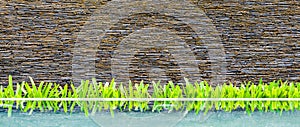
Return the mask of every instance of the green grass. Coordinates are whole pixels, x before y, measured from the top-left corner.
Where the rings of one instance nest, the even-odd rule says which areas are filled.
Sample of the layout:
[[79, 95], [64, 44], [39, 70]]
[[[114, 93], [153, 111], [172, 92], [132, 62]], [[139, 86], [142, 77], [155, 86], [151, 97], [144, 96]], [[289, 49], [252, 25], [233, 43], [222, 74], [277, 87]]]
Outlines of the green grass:
[[[262, 82], [262, 80], [257, 84], [250, 82], [240, 84], [239, 88], [230, 83], [213, 87], [205, 81], [190, 83], [187, 78], [184, 86], [176, 85], [169, 81], [168, 84], [161, 84], [158, 82], [153, 82], [149, 85], [142, 82], [139, 84], [134, 84], [131, 82], [125, 85], [121, 84], [117, 85], [113, 78], [112, 82], [107, 82], [104, 84], [95, 80], [97, 79], [82, 81], [80, 86], [76, 87], [72, 84], [61, 85], [54, 83], [49, 83], [41, 82], [37, 86], [31, 77], [29, 82], [24, 82], [13, 84], [12, 76], [9, 76], [9, 84], [5, 87], [0, 85], [0, 98], [300, 98], [299, 89], [300, 87], [300, 83], [288, 82], [284, 82], [280, 80], [267, 83]], [[11, 116], [13, 108], [31, 114], [35, 111], [39, 111], [41, 112], [62, 110], [66, 113], [70, 113], [74, 112], [75, 107], [79, 107], [86, 115], [108, 109], [113, 117], [115, 110], [126, 111], [148, 111], [159, 112], [165, 110], [185, 110], [192, 111], [196, 113], [203, 112], [207, 112], [213, 110], [220, 110], [230, 112], [234, 110], [241, 109], [249, 114], [254, 111], [269, 112], [269, 111], [276, 112], [300, 110], [299, 101], [183, 101], [156, 101], [152, 102], [146, 101], [143, 102], [139, 101], [19, 101], [8, 101], [0, 100], [0, 108], [7, 109], [8, 116]], [[150, 93], [148, 89], [151, 84], [153, 92]]]

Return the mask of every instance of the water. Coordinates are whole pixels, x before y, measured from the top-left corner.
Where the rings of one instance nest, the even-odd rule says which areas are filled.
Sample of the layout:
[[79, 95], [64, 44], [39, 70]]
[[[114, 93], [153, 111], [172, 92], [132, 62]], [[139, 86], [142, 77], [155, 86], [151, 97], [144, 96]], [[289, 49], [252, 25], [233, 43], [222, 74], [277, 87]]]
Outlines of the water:
[[[254, 112], [250, 116], [246, 114], [242, 111], [224, 112], [212, 112], [212, 111], [205, 115], [202, 113], [196, 115], [193, 113], [182, 114], [178, 113], [173, 113], [171, 117], [167, 115], [163, 116], [164, 118], [159, 118], [159, 115], [151, 112], [143, 113], [135, 112], [125, 113], [115, 112], [115, 118], [112, 118], [109, 112], [103, 112], [99, 114], [95, 114], [94, 116], [87, 117], [82, 113], [73, 113], [72, 115], [68, 114], [60, 113], [45, 113], [35, 112], [31, 115], [28, 115], [28, 113], [24, 113], [14, 112], [12, 117], [9, 118], [5, 112], [0, 112], [0, 127], [37, 127], [35, 126], [44, 127], [99, 127], [106, 127], [121, 126], [118, 124], [122, 124], [122, 127], [128, 126], [132, 127], [137, 126], [144, 127], [151, 126], [158, 127], [164, 124], [167, 124], [162, 121], [172, 121], [174, 124], [169, 126], [174, 127], [255, 127], [295, 127], [300, 125], [300, 111], [290, 112], [283, 112], [281, 116], [277, 113], [267, 112], [269, 113], [261, 112]], [[142, 121], [145, 120], [150, 120], [157, 117], [160, 119], [155, 119], [150, 123], [145, 122], [144, 125], [136, 125], [141, 123], [137, 122], [136, 124], [133, 124], [137, 119]], [[127, 117], [127, 122], [121, 123], [123, 121], [119, 121], [121, 117]], [[179, 118], [177, 121], [174, 119]], [[101, 119], [105, 117], [107, 119]]]

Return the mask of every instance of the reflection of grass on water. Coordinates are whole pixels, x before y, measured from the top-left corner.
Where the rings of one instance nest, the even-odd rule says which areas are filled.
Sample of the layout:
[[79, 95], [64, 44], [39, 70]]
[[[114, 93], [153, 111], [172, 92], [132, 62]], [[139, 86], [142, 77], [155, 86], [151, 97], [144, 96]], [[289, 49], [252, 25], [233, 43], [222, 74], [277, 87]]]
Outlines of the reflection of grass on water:
[[[112, 115], [114, 110], [127, 111], [149, 111], [158, 112], [163, 111], [182, 110], [195, 111], [197, 114], [201, 111], [206, 112], [210, 110], [221, 110], [229, 112], [233, 110], [244, 110], [248, 113], [258, 110], [259, 111], [287, 111], [300, 110], [299, 101], [272, 101], [268, 100], [262, 101], [182, 101], [169, 100], [161, 101], [101, 101], [58, 100], [62, 98], [130, 98], [147, 98], [151, 99], [158, 98], [300, 98], [300, 83], [287, 82], [283, 82], [280, 80], [267, 83], [263, 83], [261, 79], [258, 85], [250, 82], [241, 84], [239, 88], [230, 83], [213, 87], [204, 81], [191, 84], [185, 78], [186, 84], [182, 86], [178, 85], [174, 85], [171, 81], [167, 84], [161, 85], [158, 83], [152, 82], [153, 89], [151, 93], [148, 91], [149, 84], [143, 84], [143, 81], [138, 84], [133, 84], [129, 81], [128, 85], [121, 84], [117, 86], [114, 79], [109, 83], [96, 82], [96, 79], [82, 81], [80, 86], [76, 87], [72, 84], [61, 85], [54, 83], [48, 83], [42, 82], [37, 86], [31, 77], [30, 79], [30, 84], [27, 82], [23, 82], [13, 85], [11, 76], [9, 76], [9, 84], [5, 87], [1, 85], [0, 88], [0, 107], [8, 110], [8, 116], [11, 116], [13, 108], [25, 112], [29, 112], [30, 114], [34, 111], [53, 111], [55, 112], [61, 109], [65, 112], [73, 112], [75, 107], [79, 107], [86, 115], [103, 110], [110, 110]], [[57, 100], [46, 101], [44, 100], [5, 100], [5, 98], [56, 98]]]

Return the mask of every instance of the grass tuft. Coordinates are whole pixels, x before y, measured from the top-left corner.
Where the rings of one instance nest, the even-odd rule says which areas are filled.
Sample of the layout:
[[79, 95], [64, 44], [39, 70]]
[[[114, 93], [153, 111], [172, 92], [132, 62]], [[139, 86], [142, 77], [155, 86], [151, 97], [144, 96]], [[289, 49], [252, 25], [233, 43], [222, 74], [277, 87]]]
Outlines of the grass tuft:
[[[240, 87], [235, 86], [231, 83], [227, 83], [214, 87], [210, 85], [205, 81], [190, 83], [186, 78], [184, 79], [186, 83], [184, 86], [177, 85], [170, 81], [166, 84], [160, 84], [160, 82], [153, 82], [149, 85], [142, 82], [138, 84], [133, 84], [130, 80], [127, 85], [121, 84], [117, 85], [114, 79], [104, 84], [101, 82], [97, 82], [96, 79], [82, 81], [80, 86], [76, 87], [71, 83], [63, 85], [52, 83], [41, 82], [37, 85], [31, 77], [29, 77], [30, 82], [24, 82], [13, 84], [12, 76], [9, 76], [7, 87], [0, 85], [0, 98], [300, 98], [299, 90], [300, 86], [300, 83], [290, 82], [284, 82], [280, 80], [267, 83], [265, 83], [260, 79], [259, 83], [255, 84], [251, 82], [245, 82], [240, 85]], [[183, 110], [194, 111], [197, 115], [200, 111], [206, 113], [212, 110], [220, 110], [230, 112], [234, 110], [242, 109], [246, 113], [250, 114], [255, 111], [266, 112], [279, 112], [280, 114], [284, 111], [289, 111], [300, 110], [300, 106], [299, 101], [183, 101], [155, 101], [151, 102], [147, 101], [107, 101], [103, 102], [93, 101], [66, 101], [68, 100], [60, 101], [39, 101], [35, 100], [26, 102], [18, 100], [16, 101], [0, 99], [0, 108], [6, 109], [9, 117], [12, 115], [13, 108], [31, 114], [35, 111], [45, 112], [50, 111], [56, 112], [56, 111], [60, 110], [66, 113], [70, 113], [74, 112], [75, 108], [79, 107], [81, 111], [85, 113], [86, 116], [104, 110], [110, 111], [112, 116], [114, 116], [114, 110], [127, 111], [145, 111], [160, 112], [166, 110], [170, 111], [175, 110]], [[152, 91], [149, 93], [149, 86], [152, 85]]]

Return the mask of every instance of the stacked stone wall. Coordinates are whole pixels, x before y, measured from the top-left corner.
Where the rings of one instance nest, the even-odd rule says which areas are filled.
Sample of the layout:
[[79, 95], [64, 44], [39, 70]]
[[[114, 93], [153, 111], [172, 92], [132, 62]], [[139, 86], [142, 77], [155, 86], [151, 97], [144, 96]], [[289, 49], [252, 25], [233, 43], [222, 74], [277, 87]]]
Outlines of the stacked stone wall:
[[[154, 79], [166, 79], [181, 82], [184, 76], [196, 80], [206, 80], [215, 83], [226, 81], [237, 83], [245, 81], [257, 81], [261, 78], [268, 82], [277, 79], [293, 81], [300, 81], [300, 1], [286, 1], [282, 2], [276, 1], [212, 1], [204, 0], [184, 1], [188, 4], [165, 3], [158, 5], [133, 5], [128, 17], [122, 17], [124, 12], [98, 11], [104, 8], [112, 7], [125, 1], [89, 1], [69, 0], [65, 1], [55, 0], [18, 0], [6, 1], [0, 0], [0, 84], [7, 84], [7, 75], [13, 75], [15, 82], [28, 81], [28, 76], [32, 77], [37, 81], [55, 82], [64, 84], [79, 79], [82, 72], [82, 77], [96, 77], [100, 81], [107, 81], [116, 76], [120, 76], [120, 81], [127, 79], [138, 81], [143, 80], [147, 82]], [[104, 22], [99, 16], [108, 13], [110, 20], [121, 18], [114, 25], [106, 30], [104, 35], [100, 35], [103, 28], [99, 22]], [[94, 58], [89, 59], [94, 68], [84, 68], [90, 61], [74, 64], [79, 60], [80, 53], [88, 60], [84, 55], [90, 52]], [[153, 44], [167, 43], [169, 47], [165, 50], [161, 44], [157, 49], [147, 45], [152, 41], [146, 41], [139, 43], [138, 37], [145, 39], [153, 39]], [[148, 31], [164, 35], [157, 37], [153, 34], [143, 35], [133, 29]], [[181, 52], [189, 52], [184, 49], [190, 49], [192, 57], [179, 58]], [[86, 49], [81, 49], [80, 44], [87, 44], [93, 40], [98, 45], [91, 45]], [[128, 61], [121, 56], [135, 52]], [[143, 12], [134, 12], [140, 9], [136, 6], [149, 7]], [[124, 53], [125, 48], [117, 45], [127, 44], [130, 51]], [[121, 60], [129, 63], [126, 66], [116, 62]], [[168, 9], [171, 4], [175, 9], [173, 14]], [[179, 12], [191, 12], [182, 17]], [[138, 44], [137, 50], [133, 50], [134, 42]], [[126, 73], [122, 71], [122, 67], [130, 69]], [[152, 27], [157, 27], [165, 30], [157, 30]], [[94, 36], [88, 38], [86, 33]], [[171, 44], [175, 39], [178, 43]], [[156, 1], [144, 0], [150, 3]], [[99, 18], [93, 22], [95, 16]], [[91, 46], [97, 46], [96, 50]], [[191, 61], [184, 63], [186, 59]], [[89, 71], [79, 69], [85, 69]]]

